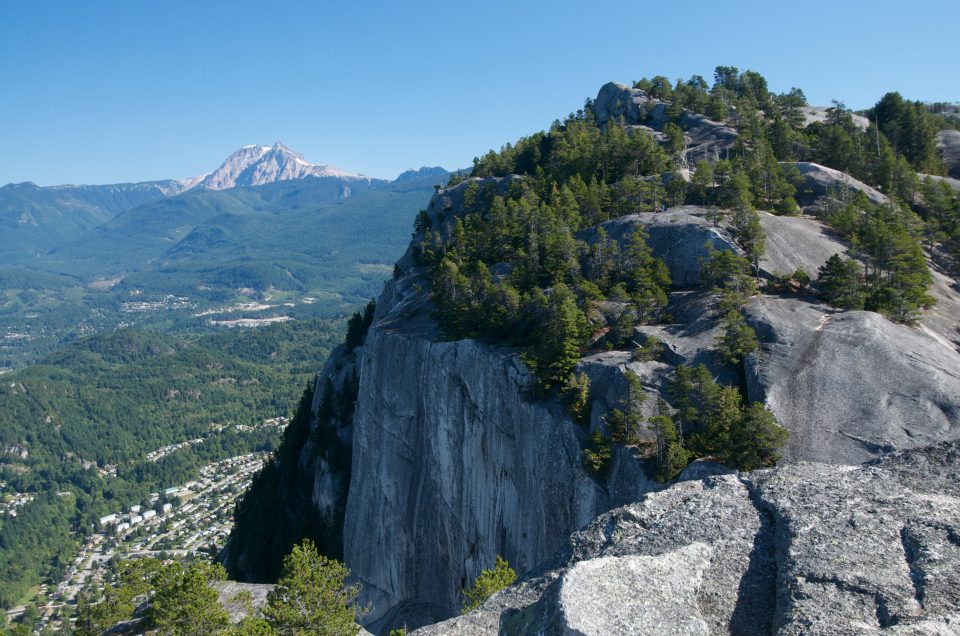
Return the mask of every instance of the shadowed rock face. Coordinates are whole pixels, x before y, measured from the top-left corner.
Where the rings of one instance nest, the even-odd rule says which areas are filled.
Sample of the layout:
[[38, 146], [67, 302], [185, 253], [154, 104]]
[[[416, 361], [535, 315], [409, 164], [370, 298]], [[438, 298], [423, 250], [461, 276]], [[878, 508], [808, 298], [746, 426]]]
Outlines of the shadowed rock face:
[[893, 454], [858, 468], [819, 464], [795, 464], [749, 474], [716, 476], [681, 483], [603, 515], [579, 532], [545, 566], [493, 597], [474, 613], [412, 632], [418, 636], [506, 634], [736, 634], [830, 635], [843, 634], [954, 634], [960, 627], [960, 477], [960, 445], [946, 443], [918, 450]]
[[952, 130], [943, 130], [938, 133], [937, 137], [939, 146], [950, 176], [960, 180], [960, 131]]

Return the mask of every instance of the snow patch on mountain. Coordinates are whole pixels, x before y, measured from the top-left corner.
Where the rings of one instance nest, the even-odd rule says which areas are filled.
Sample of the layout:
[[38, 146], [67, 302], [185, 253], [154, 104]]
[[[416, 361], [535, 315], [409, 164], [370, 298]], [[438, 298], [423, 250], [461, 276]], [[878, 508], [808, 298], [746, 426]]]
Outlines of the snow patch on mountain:
[[236, 187], [252, 187], [281, 181], [311, 177], [334, 177], [342, 179], [369, 179], [363, 175], [346, 171], [331, 165], [310, 163], [300, 154], [277, 142], [272, 146], [252, 145], [244, 146], [229, 156], [217, 169], [210, 173], [182, 181], [186, 188], [201, 188], [213, 190], [221, 190]]

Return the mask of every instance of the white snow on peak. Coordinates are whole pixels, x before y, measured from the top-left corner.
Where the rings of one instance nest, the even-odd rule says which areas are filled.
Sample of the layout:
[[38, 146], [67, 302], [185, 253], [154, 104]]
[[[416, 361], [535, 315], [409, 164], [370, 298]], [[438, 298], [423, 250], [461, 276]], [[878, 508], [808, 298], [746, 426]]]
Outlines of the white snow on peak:
[[262, 185], [273, 182], [311, 177], [334, 177], [346, 179], [366, 179], [363, 175], [345, 171], [331, 165], [323, 165], [310, 163], [299, 154], [277, 141], [274, 146], [248, 145], [231, 154], [217, 170], [202, 176], [182, 181], [187, 188], [196, 187], [217, 190], [235, 187], [246, 187]]

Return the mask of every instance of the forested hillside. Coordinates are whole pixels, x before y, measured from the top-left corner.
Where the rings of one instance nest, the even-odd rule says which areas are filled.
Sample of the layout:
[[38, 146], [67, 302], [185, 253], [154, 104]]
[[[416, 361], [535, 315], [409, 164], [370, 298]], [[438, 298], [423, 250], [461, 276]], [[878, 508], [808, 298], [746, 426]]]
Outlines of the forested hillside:
[[[43, 576], [58, 574], [70, 561], [77, 542], [101, 516], [142, 501], [150, 494], [195, 478], [197, 469], [208, 462], [257, 450], [271, 450], [279, 437], [275, 427], [252, 428], [270, 418], [286, 417], [321, 362], [343, 333], [343, 321], [311, 320], [198, 336], [177, 336], [127, 329], [79, 340], [27, 369], [5, 375], [0, 390], [0, 478], [6, 498], [16, 493], [33, 496], [33, 500], [0, 519], [0, 607], [10, 607]], [[147, 454], [189, 439], [197, 442], [150, 459]]]

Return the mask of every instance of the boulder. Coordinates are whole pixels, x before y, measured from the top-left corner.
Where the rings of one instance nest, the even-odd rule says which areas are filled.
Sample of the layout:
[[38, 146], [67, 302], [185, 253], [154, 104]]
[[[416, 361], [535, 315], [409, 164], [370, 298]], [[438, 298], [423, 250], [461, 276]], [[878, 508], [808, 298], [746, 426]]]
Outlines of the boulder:
[[[711, 547], [702, 543], [694, 543], [656, 556], [638, 555], [600, 557], [575, 563], [550, 586], [539, 601], [522, 614], [511, 618], [504, 631], [514, 634], [553, 634], [595, 636], [614, 634], [637, 634], [670, 636], [679, 633], [694, 636], [709, 636], [710, 630], [700, 611], [698, 599], [705, 569], [710, 565]], [[650, 586], [650, 581], [656, 581], [656, 586]]]

